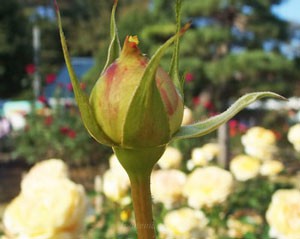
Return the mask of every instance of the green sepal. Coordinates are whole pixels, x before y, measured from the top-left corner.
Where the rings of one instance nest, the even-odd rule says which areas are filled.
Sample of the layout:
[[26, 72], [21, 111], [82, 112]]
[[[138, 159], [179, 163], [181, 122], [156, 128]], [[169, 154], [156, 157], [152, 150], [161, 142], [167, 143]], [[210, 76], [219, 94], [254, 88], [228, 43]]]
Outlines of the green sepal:
[[[168, 143], [171, 137], [171, 131], [169, 123], [169, 119], [167, 115], [166, 110], [155, 81], [156, 73], [161, 59], [168, 47], [185, 32], [189, 25], [185, 25], [177, 34], [172, 37], [159, 48], [158, 49], [150, 60], [144, 72], [141, 80], [132, 98], [126, 117], [123, 128], [123, 135], [121, 145], [124, 147], [130, 147], [130, 145], [134, 145], [142, 147], [152, 147]], [[152, 132], [159, 132], [162, 134], [157, 134]]]
[[139, 87], [136, 91], [133, 97], [127, 112], [126, 117], [123, 128], [123, 135], [121, 145], [124, 147], [129, 147], [132, 145], [143, 148], [146, 147], [153, 147], [164, 144], [168, 143], [171, 137], [171, 133], [170, 129], [169, 120], [164, 104], [162, 100], [158, 89], [156, 86], [156, 82], [147, 88]]
[[155, 79], [156, 72], [160, 63], [161, 59], [169, 46], [177, 40], [181, 35], [185, 33], [188, 28], [190, 27], [190, 23], [188, 23], [184, 25], [184, 27], [179, 30], [174, 36], [170, 38], [162, 45], [161, 45], [152, 57], [149, 62], [146, 68], [142, 78], [140, 86], [143, 85], [144, 89], [144, 91], [147, 91], [147, 87], [152, 84], [152, 83]]
[[[173, 52], [169, 74], [174, 84], [179, 91], [182, 97], [183, 97], [183, 84], [184, 82], [181, 78], [180, 80], [179, 71], [179, 55], [180, 39], [178, 38], [176, 38], [173, 50]], [[179, 33], [181, 28], [181, 6], [182, 0], [177, 0], [176, 3], [176, 33]]]
[[90, 106], [88, 97], [81, 89], [75, 73], [73, 68], [71, 62], [67, 46], [62, 27], [61, 18], [59, 10], [56, 3], [56, 12], [57, 12], [59, 32], [62, 46], [64, 56], [66, 64], [70, 77], [76, 101], [78, 105], [84, 125], [91, 136], [97, 141], [102, 144], [112, 146], [116, 144], [110, 140], [108, 136], [104, 133], [97, 123], [94, 115]]
[[154, 166], [161, 157], [165, 150], [166, 146], [167, 145], [162, 145], [164, 146], [149, 148], [140, 148], [128, 149], [117, 147], [113, 147], [113, 150], [122, 166], [126, 171], [128, 175], [132, 180], [132, 178], [141, 177], [146, 177], [152, 170]]
[[221, 125], [226, 122], [233, 117], [243, 109], [255, 101], [264, 97], [272, 97], [284, 100], [285, 98], [275, 93], [269, 92], [257, 92], [255, 93], [250, 93], [245, 95], [240, 98], [231, 106], [224, 112], [216, 116], [210, 118], [204, 121], [196, 123], [191, 125], [183, 126], [173, 135], [172, 140], [191, 138], [199, 137], [207, 134], [217, 129]]
[[114, 3], [111, 15], [110, 24], [110, 37], [111, 41], [109, 45], [108, 52], [108, 54], [106, 62], [101, 74], [106, 70], [108, 66], [112, 63], [118, 58], [120, 54], [121, 48], [116, 25], [115, 16], [118, 0], [115, 0]]

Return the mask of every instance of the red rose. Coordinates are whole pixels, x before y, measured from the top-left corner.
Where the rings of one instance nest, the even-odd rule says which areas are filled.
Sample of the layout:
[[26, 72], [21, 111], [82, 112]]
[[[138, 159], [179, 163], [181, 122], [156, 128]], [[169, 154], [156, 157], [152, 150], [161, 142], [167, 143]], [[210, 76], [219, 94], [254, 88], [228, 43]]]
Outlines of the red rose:
[[31, 74], [35, 73], [35, 69], [36, 71], [35, 66], [34, 64], [28, 64], [25, 66], [25, 70], [28, 75], [33, 75]]
[[54, 74], [48, 74], [46, 77], [46, 84], [52, 84], [56, 79], [56, 75]]

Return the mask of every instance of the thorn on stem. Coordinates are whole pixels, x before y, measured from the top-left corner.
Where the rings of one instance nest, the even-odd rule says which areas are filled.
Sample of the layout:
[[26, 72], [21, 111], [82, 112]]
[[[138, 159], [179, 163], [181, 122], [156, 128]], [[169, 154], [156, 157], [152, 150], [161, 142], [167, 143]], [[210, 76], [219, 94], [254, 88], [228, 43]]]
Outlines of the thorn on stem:
[[180, 30], [180, 35], [184, 34], [191, 26], [192, 22], [190, 21], [184, 25]]

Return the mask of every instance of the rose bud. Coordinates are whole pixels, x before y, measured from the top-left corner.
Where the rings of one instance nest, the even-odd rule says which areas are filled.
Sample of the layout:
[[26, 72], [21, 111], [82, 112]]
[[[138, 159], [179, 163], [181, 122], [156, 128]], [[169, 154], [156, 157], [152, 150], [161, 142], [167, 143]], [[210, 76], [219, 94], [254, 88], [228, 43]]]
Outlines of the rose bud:
[[[179, 75], [179, 39], [190, 26], [190, 22], [181, 27], [180, 22], [180, 9], [181, 1], [176, 1], [176, 34], [159, 47], [153, 56], [149, 59], [142, 55], [138, 47], [138, 38], [134, 36], [126, 37], [122, 51], [121, 49], [115, 19], [115, 14], [118, 0], [115, 0], [112, 11], [110, 28], [111, 40], [108, 50], [108, 57], [104, 68], [89, 97], [85, 93], [81, 88], [73, 68], [71, 62], [62, 28], [61, 19], [57, 4], [55, 4], [57, 13], [60, 34], [63, 51], [73, 88], [76, 101], [84, 124], [91, 136], [100, 143], [112, 147], [117, 155], [120, 150], [123, 155], [130, 153], [126, 151], [134, 152], [139, 160], [141, 151], [148, 156], [153, 150], [153, 157], [160, 158], [169, 142], [175, 140], [198, 137], [205, 135], [216, 129], [254, 101], [266, 97], [284, 98], [272, 92], [259, 92], [246, 94], [229, 107], [225, 112], [205, 120], [188, 125], [181, 125], [183, 114], [183, 81]], [[169, 73], [165, 72], [159, 65], [162, 57], [173, 43], [173, 54]]]
[[111, 64], [107, 68], [100, 77], [93, 89], [90, 98], [90, 104], [94, 113], [97, 122], [104, 132], [116, 145], [128, 148], [147, 147], [152, 147], [167, 144], [170, 140], [171, 136], [179, 129], [182, 120], [184, 107], [182, 98], [169, 75], [159, 66], [156, 72], [155, 79], [148, 80], [146, 89], [141, 87], [144, 83], [145, 79], [143, 78], [149, 59], [142, 55], [138, 47], [138, 38], [135, 36], [130, 36], [125, 39], [124, 45], [119, 57]]

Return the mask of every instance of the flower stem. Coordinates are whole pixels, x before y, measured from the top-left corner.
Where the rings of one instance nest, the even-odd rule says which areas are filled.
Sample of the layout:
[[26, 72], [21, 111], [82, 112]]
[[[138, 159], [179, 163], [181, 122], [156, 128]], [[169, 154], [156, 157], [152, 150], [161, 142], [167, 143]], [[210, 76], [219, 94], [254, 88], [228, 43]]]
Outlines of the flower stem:
[[135, 214], [136, 226], [138, 235], [138, 239], [155, 239], [155, 232], [153, 220], [152, 209], [152, 205], [150, 189], [150, 172], [149, 175], [142, 175], [142, 177], [130, 177], [131, 185], [131, 192], [133, 203], [134, 210]]
[[152, 204], [150, 188], [150, 177], [152, 169], [155, 164], [159, 159], [165, 150], [165, 145], [160, 147], [153, 148], [133, 149], [126, 149], [115, 147], [113, 149], [117, 156], [120, 162], [126, 171], [130, 179], [131, 185], [131, 192], [133, 204], [135, 215], [136, 226], [138, 235], [138, 239], [155, 239], [155, 230], [152, 215]]
[[114, 231], [114, 239], [117, 239], [118, 238], [119, 222], [119, 215], [120, 213], [119, 208], [117, 203], [114, 203], [114, 210], [115, 216]]

